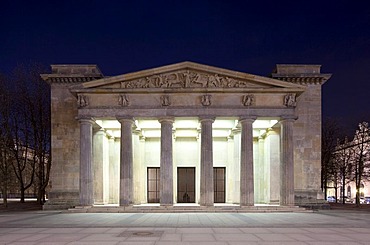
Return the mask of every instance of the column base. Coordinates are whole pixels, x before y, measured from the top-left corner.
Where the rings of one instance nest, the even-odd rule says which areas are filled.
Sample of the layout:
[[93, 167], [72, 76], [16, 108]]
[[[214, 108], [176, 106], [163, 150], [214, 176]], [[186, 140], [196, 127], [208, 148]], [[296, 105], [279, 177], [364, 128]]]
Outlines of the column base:
[[160, 206], [165, 207], [172, 207], [173, 205], [173, 203], [169, 204], [160, 204]]
[[241, 204], [240, 207], [252, 207], [256, 205], [253, 204]]
[[133, 204], [119, 204], [119, 207], [133, 207]]
[[79, 205], [79, 192], [77, 191], [51, 191], [49, 194], [47, 202], [43, 205], [43, 210], [61, 210], [71, 208], [76, 206]]
[[200, 204], [201, 207], [214, 207], [214, 204]]
[[295, 200], [295, 205], [303, 206], [307, 205], [318, 204], [322, 204], [326, 203], [326, 201], [323, 197], [321, 190], [297, 190], [296, 188], [295, 193], [295, 197], [294, 202]]

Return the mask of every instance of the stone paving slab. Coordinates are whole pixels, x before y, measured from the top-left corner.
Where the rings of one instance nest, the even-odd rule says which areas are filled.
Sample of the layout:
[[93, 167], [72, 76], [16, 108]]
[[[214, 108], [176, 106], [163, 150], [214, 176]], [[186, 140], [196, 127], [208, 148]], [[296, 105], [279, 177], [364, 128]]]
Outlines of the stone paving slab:
[[83, 213], [79, 214], [58, 212], [29, 212], [0, 214], [0, 245], [33, 244], [58, 244], [79, 245], [86, 244], [143, 245], [147, 244], [156, 245], [203, 245], [208, 244], [221, 245], [270, 245], [274, 244], [295, 245], [330, 245], [334, 244], [359, 245], [370, 244], [370, 212], [345, 212], [329, 210], [311, 213], [295, 213], [283, 214], [267, 213], [256, 214], [222, 213], [170, 214], [132, 213], [128, 214], [112, 213], [87, 214]]

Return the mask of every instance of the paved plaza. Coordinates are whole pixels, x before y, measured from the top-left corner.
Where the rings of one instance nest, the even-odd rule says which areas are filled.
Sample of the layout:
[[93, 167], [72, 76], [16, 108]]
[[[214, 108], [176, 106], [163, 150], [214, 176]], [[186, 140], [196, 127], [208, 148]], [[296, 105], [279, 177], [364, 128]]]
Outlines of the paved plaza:
[[194, 244], [198, 245], [207, 244], [217, 245], [260, 244], [320, 244], [324, 245], [335, 244], [370, 244], [370, 212], [361, 211], [326, 210], [309, 213], [93, 213], [73, 213], [50, 211], [6, 212], [0, 214], [0, 244], [87, 244], [119, 244], [126, 245], [133, 244], [174, 245], [178, 244], [187, 245]]

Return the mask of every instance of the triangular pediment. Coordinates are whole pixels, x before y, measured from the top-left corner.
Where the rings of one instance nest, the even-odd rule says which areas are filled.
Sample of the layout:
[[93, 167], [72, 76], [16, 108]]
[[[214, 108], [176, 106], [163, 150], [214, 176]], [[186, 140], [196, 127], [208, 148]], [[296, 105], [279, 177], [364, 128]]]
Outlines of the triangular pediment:
[[137, 89], [161, 89], [165, 88], [170, 89], [195, 89], [199, 88], [210, 89], [271, 89], [304, 90], [304, 86], [299, 85], [270, 78], [226, 69], [189, 62], [182, 62], [180, 63], [149, 69], [101, 79], [83, 83], [73, 87], [75, 89], [126, 89], [130, 90]]

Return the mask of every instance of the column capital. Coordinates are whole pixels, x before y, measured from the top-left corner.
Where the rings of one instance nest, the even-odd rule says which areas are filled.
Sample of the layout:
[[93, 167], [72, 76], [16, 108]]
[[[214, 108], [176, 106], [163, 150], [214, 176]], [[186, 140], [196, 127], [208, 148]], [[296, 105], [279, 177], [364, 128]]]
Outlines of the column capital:
[[208, 116], [210, 117], [205, 116], [203, 117], [199, 117], [199, 121], [202, 123], [203, 122], [210, 121], [212, 124], [215, 120], [215, 117], [212, 117]]
[[239, 118], [239, 122], [242, 123], [248, 122], [252, 123], [258, 118], [255, 116], [243, 116]]
[[132, 117], [118, 117], [116, 118], [120, 123], [124, 122], [127, 122], [134, 123], [134, 118]]
[[90, 117], [77, 117], [76, 119], [78, 120], [80, 124], [94, 124], [95, 122], [94, 118]]
[[282, 117], [281, 115], [279, 122], [290, 121], [292, 122], [298, 119], [298, 117], [294, 115], [283, 115]]
[[165, 123], [171, 123], [171, 125], [174, 121], [174, 118], [172, 117], [162, 117], [158, 119], [159, 123], [162, 123], [160, 124]]

